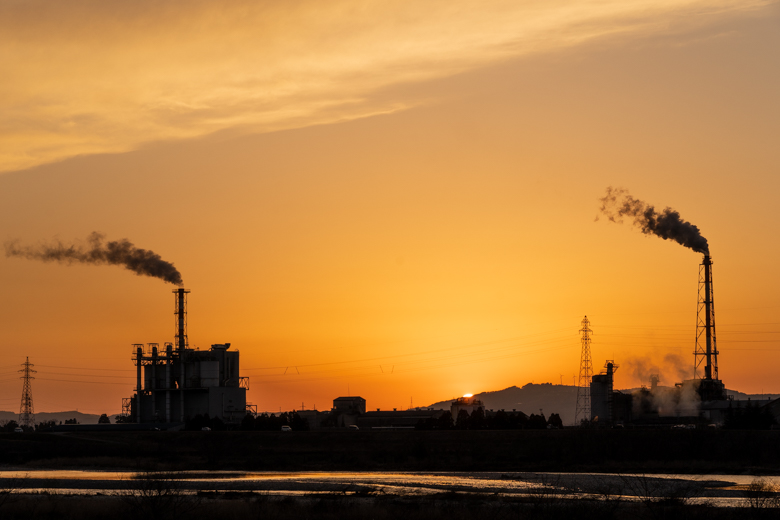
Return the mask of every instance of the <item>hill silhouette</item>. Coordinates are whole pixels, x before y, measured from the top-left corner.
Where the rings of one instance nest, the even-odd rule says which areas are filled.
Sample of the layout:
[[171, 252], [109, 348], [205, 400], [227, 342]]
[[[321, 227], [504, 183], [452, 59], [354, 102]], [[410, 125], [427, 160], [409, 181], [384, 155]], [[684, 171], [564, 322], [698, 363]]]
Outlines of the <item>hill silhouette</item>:
[[[518, 410], [526, 414], [537, 413], [541, 409], [547, 418], [552, 413], [559, 414], [565, 426], [574, 425], [577, 390], [576, 386], [547, 383], [536, 384], [529, 383], [520, 388], [515, 386], [501, 390], [478, 393], [474, 396], [483, 402], [487, 410]], [[747, 394], [733, 390], [727, 390], [728, 394], [739, 400], [765, 401], [778, 398], [779, 394]], [[444, 409], [449, 409], [451, 402], [458, 397], [434, 403], [425, 408]], [[634, 388], [619, 391], [629, 394], [638, 389]]]
[[[577, 387], [570, 385], [555, 385], [551, 383], [544, 383], [540, 384], [528, 383], [521, 388], [514, 386], [501, 390], [478, 393], [474, 395], [483, 402], [487, 410], [517, 410], [529, 415], [533, 413], [539, 414], [540, 408], [547, 418], [552, 412], [559, 414], [564, 424], [569, 425], [574, 423]], [[451, 403], [456, 397], [432, 404], [426, 408], [443, 409], [449, 409]]]
[[[63, 412], [40, 412], [35, 414], [35, 424], [44, 422], [53, 421], [58, 423], [67, 420], [75, 418], [80, 424], [97, 424], [100, 414], [91, 414], [74, 411], [67, 411]], [[0, 411], [0, 424], [4, 424], [10, 420], [19, 421], [19, 414], [16, 412], [4, 411]], [[112, 424], [115, 420], [115, 416], [111, 416]]]

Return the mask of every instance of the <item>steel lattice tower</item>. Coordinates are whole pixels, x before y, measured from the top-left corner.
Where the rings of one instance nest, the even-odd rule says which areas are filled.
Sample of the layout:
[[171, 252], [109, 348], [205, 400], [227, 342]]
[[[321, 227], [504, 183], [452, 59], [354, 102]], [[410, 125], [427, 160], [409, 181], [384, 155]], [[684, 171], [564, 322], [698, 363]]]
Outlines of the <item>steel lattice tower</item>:
[[34, 410], [31, 386], [31, 380], [35, 378], [31, 374], [37, 372], [30, 367], [35, 366], [29, 362], [29, 357], [27, 357], [26, 362], [22, 364], [23, 368], [19, 372], [23, 374], [20, 378], [24, 380], [19, 417], [20, 426], [30, 428], [34, 428]]
[[[710, 255], [705, 255], [699, 270], [697, 317], [694, 374], [694, 379], [718, 380], [717, 345], [715, 329], [714, 296], [712, 277], [712, 263]], [[700, 367], [704, 363], [704, 374], [700, 374]]]
[[590, 323], [586, 315], [581, 323], [582, 327], [580, 330], [582, 334], [581, 341], [582, 346], [578, 385], [577, 392], [577, 400], [575, 416], [575, 425], [581, 424], [581, 421], [589, 421], [591, 417], [590, 385], [593, 374], [593, 368], [590, 348], [592, 331], [589, 327]]
[[[706, 254], [700, 266], [699, 276], [696, 335], [696, 344], [694, 354], [694, 380], [698, 384], [697, 391], [702, 401], [719, 401], [727, 399], [725, 386], [719, 378], [717, 357], [719, 353], [717, 346], [715, 327], [714, 296], [712, 277], [712, 261], [710, 256]], [[704, 371], [700, 372], [703, 364]]]

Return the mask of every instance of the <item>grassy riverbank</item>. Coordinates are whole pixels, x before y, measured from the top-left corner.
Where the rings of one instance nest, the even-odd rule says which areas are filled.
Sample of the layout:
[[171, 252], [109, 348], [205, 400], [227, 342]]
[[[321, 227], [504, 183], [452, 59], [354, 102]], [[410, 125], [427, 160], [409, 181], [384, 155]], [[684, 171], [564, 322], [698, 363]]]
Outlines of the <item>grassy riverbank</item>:
[[0, 465], [26, 468], [95, 468], [141, 470], [224, 469], [267, 471], [333, 470], [412, 471], [572, 471], [778, 474], [780, 468], [779, 431], [671, 430], [561, 430], [543, 431], [522, 430], [518, 431], [376, 431], [280, 432], [112, 432], [48, 434], [0, 434]]
[[702, 519], [715, 520], [737, 518], [775, 518], [777, 509], [751, 506], [747, 501], [736, 507], [720, 508], [707, 504], [696, 504], [678, 498], [638, 501], [626, 501], [613, 497], [586, 499], [574, 499], [542, 494], [521, 498], [508, 498], [476, 494], [464, 495], [449, 493], [420, 497], [329, 495], [290, 497], [242, 494], [225, 494], [214, 496], [181, 496], [174, 493], [166, 495], [139, 495], [69, 496], [52, 494], [16, 495], [4, 503], [0, 502], [0, 514], [4, 520], [22, 520], [55, 518], [59, 520], [95, 520], [107, 518], [134, 520], [214, 519], [227, 520], [268, 519], [285, 520], [315, 518], [319, 520], [388, 520], [400, 518], [407, 520], [512, 520], [559, 519], [574, 520], [634, 518], [638, 520], [663, 518], [667, 520], [682, 519], [691, 520]]

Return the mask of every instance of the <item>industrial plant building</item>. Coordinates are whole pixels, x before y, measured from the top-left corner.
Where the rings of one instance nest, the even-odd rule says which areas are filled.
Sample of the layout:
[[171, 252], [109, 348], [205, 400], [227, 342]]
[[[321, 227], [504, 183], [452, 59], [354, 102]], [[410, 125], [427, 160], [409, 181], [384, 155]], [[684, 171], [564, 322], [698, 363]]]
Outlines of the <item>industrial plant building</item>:
[[457, 419], [461, 411], [464, 411], [470, 415], [476, 410], [481, 409], [484, 413], [485, 409], [483, 402], [475, 397], [470, 395], [458, 398], [451, 403], [450, 409], [453, 419]]
[[123, 399], [123, 415], [130, 421], [138, 423], [182, 423], [198, 415], [219, 419], [226, 423], [239, 423], [247, 413], [246, 393], [249, 386], [249, 378], [240, 376], [239, 351], [230, 349], [231, 343], [215, 344], [205, 351], [189, 348], [187, 336], [187, 289], [175, 289], [176, 343], [164, 343], [161, 349], [157, 343], [133, 345], [132, 359], [137, 369], [136, 393], [133, 397]]
[[[637, 427], [669, 427], [677, 425], [723, 425], [734, 410], [761, 407], [766, 407], [776, 420], [780, 419], [780, 401], [765, 401], [735, 400], [727, 394], [724, 383], [719, 379], [717, 336], [716, 336], [711, 256], [705, 254], [699, 270], [696, 340], [694, 353], [693, 378], [677, 383], [672, 387], [658, 387], [659, 377], [656, 373], [650, 376], [650, 388], [643, 387], [630, 395], [613, 390], [614, 374], [618, 367], [612, 360], [607, 361], [603, 372], [590, 378], [589, 392], [590, 426], [609, 427], [629, 425]], [[583, 352], [581, 367], [590, 367], [590, 331], [587, 319], [583, 320]], [[578, 392], [578, 410], [581, 406], [581, 396]]]
[[619, 366], [609, 359], [605, 365], [605, 371], [592, 377], [590, 388], [591, 406], [591, 423], [603, 427], [609, 427], [617, 425], [624, 425], [632, 420], [632, 395], [614, 390], [614, 374]]
[[332, 411], [338, 413], [359, 415], [360, 414], [366, 413], [366, 401], [364, 398], [357, 396], [350, 396], [348, 397], [339, 397], [335, 399], [334, 398]]
[[309, 428], [313, 430], [335, 428], [384, 429], [403, 428], [413, 428], [421, 421], [440, 416], [445, 410], [412, 409], [408, 410], [385, 410], [367, 411], [365, 398], [357, 396], [338, 397], [333, 400], [333, 406], [330, 411], [303, 410], [296, 412], [300, 417], [308, 422]]

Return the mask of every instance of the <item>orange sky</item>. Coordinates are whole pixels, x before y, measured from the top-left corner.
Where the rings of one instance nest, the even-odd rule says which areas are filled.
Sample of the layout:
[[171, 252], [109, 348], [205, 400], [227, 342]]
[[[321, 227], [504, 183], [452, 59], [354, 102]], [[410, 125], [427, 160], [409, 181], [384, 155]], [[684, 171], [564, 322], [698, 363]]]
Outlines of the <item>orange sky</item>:
[[[659, 368], [664, 384], [673, 384], [692, 363], [699, 254], [622, 225], [593, 220], [606, 186], [623, 186], [655, 206], [672, 206], [702, 230], [713, 252], [720, 376], [730, 389], [780, 393], [776, 370], [780, 357], [777, 195], [780, 191], [780, 60], [780, 9], [776, 2], [712, 1], [460, 2], [233, 2], [68, 2], [0, 2], [0, 239], [25, 242], [84, 239], [94, 230], [154, 251], [180, 268], [190, 295], [189, 336], [192, 346], [229, 342], [242, 353], [242, 371], [252, 379], [248, 399], [262, 410], [329, 407], [333, 398], [348, 392], [366, 397], [370, 409], [422, 405], [450, 397], [535, 382], [571, 383], [579, 365], [579, 324], [586, 313], [592, 321], [594, 366], [616, 359], [618, 388], [640, 385], [650, 368]], [[133, 395], [132, 343], [173, 341], [173, 286], [114, 267], [64, 266], [2, 257], [0, 272], [0, 410], [18, 410], [21, 390], [15, 371], [28, 355], [38, 371], [33, 387], [36, 411], [120, 412], [121, 398]]]

